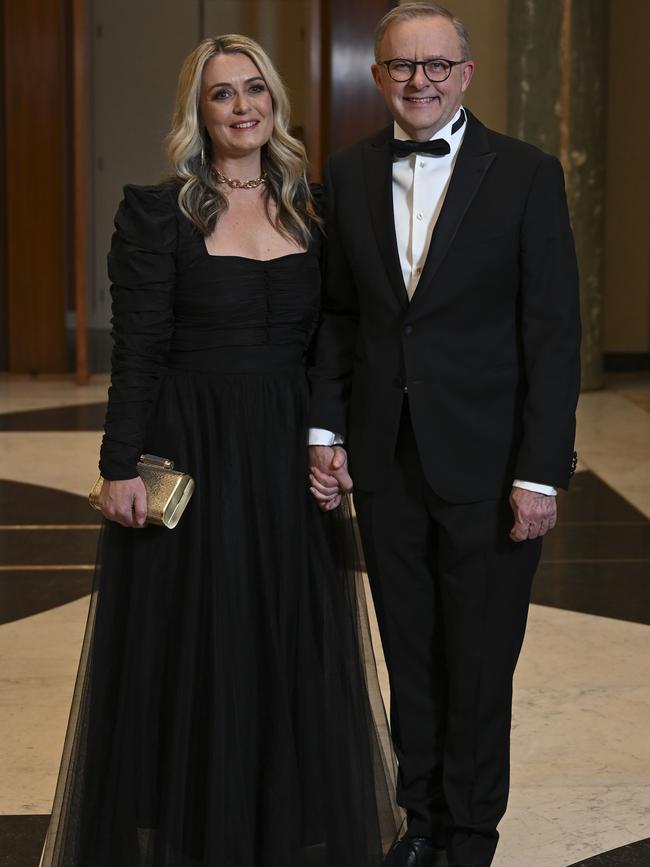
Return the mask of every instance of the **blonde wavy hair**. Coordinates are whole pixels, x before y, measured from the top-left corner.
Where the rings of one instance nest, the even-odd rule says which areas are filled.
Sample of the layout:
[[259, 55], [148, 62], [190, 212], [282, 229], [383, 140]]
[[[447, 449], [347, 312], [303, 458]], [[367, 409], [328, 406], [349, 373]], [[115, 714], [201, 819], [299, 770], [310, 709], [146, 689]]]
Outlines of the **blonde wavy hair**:
[[[263, 146], [261, 157], [262, 170], [266, 172], [265, 196], [267, 213], [271, 222], [282, 235], [306, 247], [310, 241], [310, 224], [323, 225], [316, 211], [307, 179], [307, 158], [303, 144], [289, 133], [290, 105], [285, 87], [266, 52], [253, 40], [238, 34], [228, 34], [203, 40], [186, 58], [180, 71], [171, 130], [167, 138], [167, 154], [176, 178], [183, 182], [178, 197], [179, 208], [205, 236], [211, 234], [228, 206], [227, 198], [221, 191], [211, 167], [211, 142], [205, 130], [200, 111], [200, 99], [203, 71], [206, 63], [217, 55], [241, 53], [247, 56], [257, 67], [269, 90], [273, 107], [273, 130], [269, 141]], [[275, 216], [271, 210], [271, 203], [275, 203]]]

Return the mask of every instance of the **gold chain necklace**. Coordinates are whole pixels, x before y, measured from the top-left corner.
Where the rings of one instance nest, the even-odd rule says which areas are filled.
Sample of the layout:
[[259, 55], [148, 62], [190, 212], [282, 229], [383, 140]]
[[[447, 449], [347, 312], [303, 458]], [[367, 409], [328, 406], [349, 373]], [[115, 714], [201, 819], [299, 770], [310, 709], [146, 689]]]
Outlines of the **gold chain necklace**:
[[266, 181], [266, 172], [263, 172], [260, 177], [246, 181], [231, 178], [225, 175], [213, 166], [213, 171], [218, 181], [225, 183], [233, 189], [255, 189], [257, 188]]

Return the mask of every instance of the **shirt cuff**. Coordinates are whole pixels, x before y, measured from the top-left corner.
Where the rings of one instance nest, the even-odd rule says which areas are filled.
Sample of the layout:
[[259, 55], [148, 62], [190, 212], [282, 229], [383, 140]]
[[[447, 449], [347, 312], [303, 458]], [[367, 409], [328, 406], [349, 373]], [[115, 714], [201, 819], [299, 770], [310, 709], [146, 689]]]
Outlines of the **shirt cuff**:
[[557, 495], [557, 491], [555, 487], [552, 486], [515, 479], [513, 483], [513, 487], [517, 487], [539, 493], [549, 496], [553, 496]]
[[309, 446], [321, 445], [325, 446], [342, 445], [344, 441], [343, 437], [340, 435], [325, 429], [315, 428], [309, 428], [308, 442]]

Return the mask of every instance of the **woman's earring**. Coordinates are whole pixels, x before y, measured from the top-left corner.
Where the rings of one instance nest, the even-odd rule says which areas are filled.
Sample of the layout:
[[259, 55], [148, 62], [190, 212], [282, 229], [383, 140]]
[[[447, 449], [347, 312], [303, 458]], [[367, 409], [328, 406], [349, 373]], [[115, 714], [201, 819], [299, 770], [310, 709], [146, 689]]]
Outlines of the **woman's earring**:
[[201, 151], [201, 165], [204, 169], [206, 164], [205, 155], [205, 148], [203, 139], [202, 138]]

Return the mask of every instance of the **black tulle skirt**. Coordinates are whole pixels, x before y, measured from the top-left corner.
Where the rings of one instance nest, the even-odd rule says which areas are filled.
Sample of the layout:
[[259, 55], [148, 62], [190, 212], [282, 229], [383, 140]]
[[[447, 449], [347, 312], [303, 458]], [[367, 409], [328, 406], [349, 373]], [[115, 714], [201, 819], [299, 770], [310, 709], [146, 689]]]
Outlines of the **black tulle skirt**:
[[166, 373], [150, 426], [145, 450], [174, 459], [178, 467], [196, 478], [196, 492], [176, 530], [152, 527], [134, 531], [109, 522], [102, 529], [95, 584], [51, 824], [42, 861], [45, 867], [295, 867], [312, 864], [330, 867], [376, 867], [395, 834], [398, 817], [392, 798], [392, 766], [349, 510], [323, 514], [310, 497], [307, 486], [306, 415], [308, 396], [303, 369], [263, 374], [230, 374], [175, 370]]

